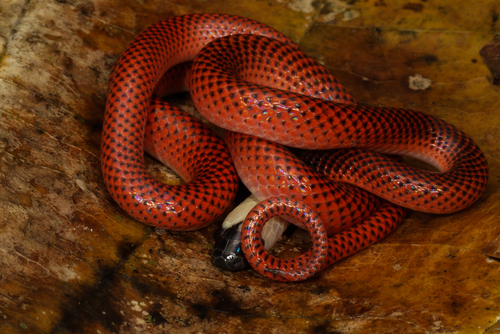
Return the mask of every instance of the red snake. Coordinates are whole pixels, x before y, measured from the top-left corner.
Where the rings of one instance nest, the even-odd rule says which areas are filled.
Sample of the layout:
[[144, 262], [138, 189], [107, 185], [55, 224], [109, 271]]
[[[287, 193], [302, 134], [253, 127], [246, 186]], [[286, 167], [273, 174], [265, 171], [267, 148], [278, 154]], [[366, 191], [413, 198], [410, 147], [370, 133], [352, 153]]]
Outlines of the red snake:
[[[178, 64], [195, 59], [190, 75], [190, 91], [196, 107], [208, 120], [228, 130], [225, 139], [243, 182], [262, 199], [273, 197], [264, 208], [252, 210], [245, 222], [242, 239], [245, 254], [254, 268], [268, 277], [279, 280], [297, 280], [309, 277], [326, 266], [375, 242], [392, 231], [402, 219], [405, 210], [352, 186], [327, 182], [322, 175], [313, 169], [331, 171], [334, 179], [366, 186], [368, 190], [400, 205], [424, 211], [441, 213], [458, 211], [472, 204], [483, 193], [488, 177], [488, 167], [483, 153], [469, 137], [451, 125], [430, 115], [404, 109], [359, 106], [347, 90], [319, 64], [307, 56], [293, 43], [280, 33], [260, 23], [244, 18], [218, 14], [195, 14], [170, 18], [150, 26], [133, 40], [115, 65], [110, 77], [102, 140], [101, 157], [104, 180], [115, 201], [133, 217], [149, 225], [174, 230], [196, 230], [213, 222], [232, 202], [237, 185], [237, 178], [223, 144], [210, 136], [201, 123], [188, 119], [174, 108], [152, 96], [156, 86], [167, 70]], [[279, 260], [266, 253], [259, 238], [259, 230], [267, 217], [278, 214], [293, 217], [298, 225], [309, 226], [314, 248], [299, 259]], [[152, 179], [144, 167], [143, 147], [162, 161], [176, 160], [175, 169], [191, 182], [175, 187], [168, 187]], [[441, 173], [423, 172], [382, 154], [402, 154], [416, 157], [435, 165]], [[304, 154], [305, 164], [280, 144], [306, 149], [357, 148], [352, 152], [344, 150], [319, 156]], [[185, 151], [195, 144], [196, 159], [187, 157]], [[297, 195], [296, 200], [286, 199], [282, 195]], [[212, 184], [211, 191], [204, 188], [206, 184]], [[326, 241], [325, 233], [332, 236]]]

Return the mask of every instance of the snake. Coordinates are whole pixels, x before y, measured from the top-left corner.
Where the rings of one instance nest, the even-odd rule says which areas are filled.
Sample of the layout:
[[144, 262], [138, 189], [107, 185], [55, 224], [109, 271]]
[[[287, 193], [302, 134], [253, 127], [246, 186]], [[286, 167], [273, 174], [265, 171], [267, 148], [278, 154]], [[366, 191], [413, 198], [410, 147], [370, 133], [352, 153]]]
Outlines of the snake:
[[[114, 201], [132, 217], [148, 225], [176, 231], [190, 231], [202, 228], [215, 221], [232, 203], [238, 184], [236, 172], [243, 182], [263, 202], [252, 209], [245, 221], [241, 240], [245, 255], [255, 270], [271, 279], [289, 281], [306, 279], [335, 262], [372, 244], [388, 234], [402, 221], [406, 206], [438, 213], [461, 211], [476, 201], [484, 191], [488, 178], [488, 166], [483, 152], [467, 135], [453, 126], [431, 115], [400, 108], [383, 108], [359, 105], [345, 87], [321, 65], [280, 32], [254, 20], [225, 14], [189, 14], [170, 18], [151, 25], [135, 37], [114, 65], [110, 75], [101, 146], [101, 167], [104, 181]], [[293, 223], [309, 230], [313, 243], [313, 249], [296, 259], [279, 260], [267, 253], [259, 236], [262, 226], [267, 219], [277, 215], [289, 217]], [[177, 65], [192, 61], [188, 71], [189, 90], [195, 107], [207, 120], [226, 130], [223, 143], [209, 135], [203, 124], [188, 119], [175, 108], [154, 95], [162, 80], [167, 83]], [[145, 168], [144, 149], [168, 165], [170, 159], [181, 161], [174, 169], [189, 182], [179, 186], [168, 186], [153, 179]], [[385, 154], [399, 154], [419, 158], [436, 167], [440, 173], [428, 172], [406, 166]], [[287, 147], [320, 151], [324, 159], [310, 156], [303, 161], [294, 156]], [[186, 152], [199, 138], [202, 144], [189, 151], [199, 152], [196, 162], [188, 159]], [[338, 165], [334, 163], [336, 153], [322, 151], [340, 149], [347, 158]], [[326, 170], [342, 182], [334, 183], [322, 173]], [[364, 183], [373, 192], [382, 195], [382, 199], [358, 187]], [[345, 153], [344, 149], [352, 149], [361, 154]], [[353, 181], [355, 174], [362, 179], [360, 183]], [[211, 183], [211, 191], [203, 188]], [[232, 157], [236, 170], [229, 161]]]

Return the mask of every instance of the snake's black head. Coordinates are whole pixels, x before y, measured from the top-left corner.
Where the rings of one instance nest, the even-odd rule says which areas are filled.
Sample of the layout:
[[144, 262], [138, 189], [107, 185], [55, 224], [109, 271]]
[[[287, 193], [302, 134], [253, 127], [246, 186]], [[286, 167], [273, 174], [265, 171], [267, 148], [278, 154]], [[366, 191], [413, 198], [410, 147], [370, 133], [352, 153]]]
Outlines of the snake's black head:
[[222, 269], [232, 271], [238, 271], [246, 269], [250, 267], [244, 255], [241, 245], [241, 229], [243, 221], [228, 228], [224, 229], [216, 233], [214, 249], [213, 249], [211, 257], [211, 263], [215, 266]]

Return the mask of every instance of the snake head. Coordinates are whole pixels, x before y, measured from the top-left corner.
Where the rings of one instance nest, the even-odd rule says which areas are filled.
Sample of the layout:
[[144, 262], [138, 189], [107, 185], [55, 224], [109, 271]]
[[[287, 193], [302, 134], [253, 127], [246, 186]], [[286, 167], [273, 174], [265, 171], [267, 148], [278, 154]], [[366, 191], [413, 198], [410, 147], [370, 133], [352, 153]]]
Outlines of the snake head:
[[244, 221], [240, 221], [228, 228], [221, 229], [216, 233], [215, 244], [211, 256], [211, 263], [215, 266], [222, 269], [232, 271], [238, 271], [250, 268], [241, 247], [241, 228]]

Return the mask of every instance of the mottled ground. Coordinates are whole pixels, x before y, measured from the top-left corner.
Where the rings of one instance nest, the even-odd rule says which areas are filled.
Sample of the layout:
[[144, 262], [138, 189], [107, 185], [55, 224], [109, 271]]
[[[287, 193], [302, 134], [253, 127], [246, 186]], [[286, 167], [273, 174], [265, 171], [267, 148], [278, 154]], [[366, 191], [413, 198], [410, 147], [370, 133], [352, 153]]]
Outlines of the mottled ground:
[[[468, 1], [464, 0], [324, 0], [212, 1], [190, 0], [0, 0], [0, 333], [492, 333], [500, 331], [500, 171], [500, 102], [498, 41], [500, 4], [495, 0]], [[113, 64], [130, 40], [146, 26], [165, 17], [194, 12], [222, 12], [251, 17], [281, 30], [339, 77], [361, 103], [415, 109], [441, 117], [468, 133], [485, 152], [492, 170], [489, 185], [479, 202], [463, 212], [445, 216], [411, 213], [402, 226], [385, 240], [327, 270], [306, 283], [274, 283], [252, 272], [225, 273], [209, 265], [210, 253], [217, 224], [197, 232], [179, 233], [156, 231], [129, 218], [113, 202], [104, 185], [100, 172], [99, 149], [108, 74]], [[290, 256], [308, 248], [307, 234], [299, 232], [281, 242], [276, 253]], [[175, 102], [192, 111], [188, 95], [176, 96]], [[149, 168], [158, 176], [165, 168], [149, 160]], [[172, 183], [180, 182], [173, 175], [160, 177]]]

